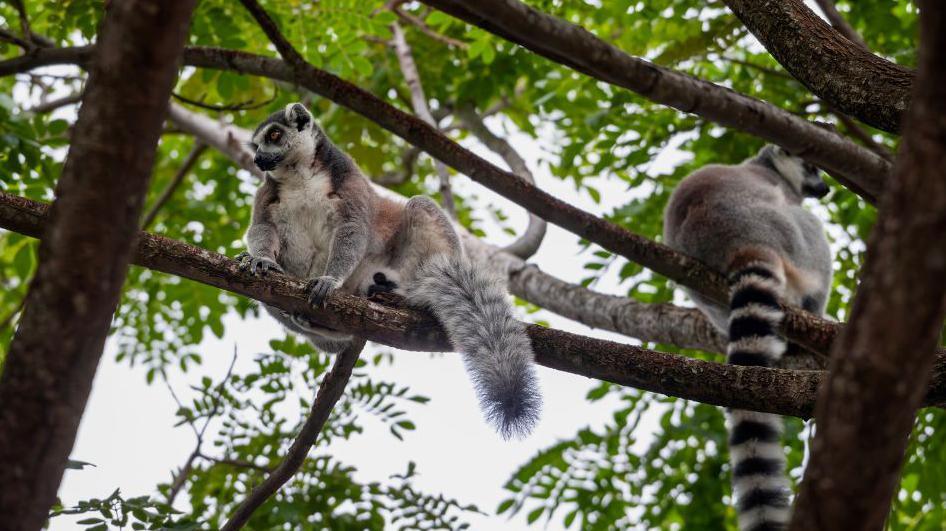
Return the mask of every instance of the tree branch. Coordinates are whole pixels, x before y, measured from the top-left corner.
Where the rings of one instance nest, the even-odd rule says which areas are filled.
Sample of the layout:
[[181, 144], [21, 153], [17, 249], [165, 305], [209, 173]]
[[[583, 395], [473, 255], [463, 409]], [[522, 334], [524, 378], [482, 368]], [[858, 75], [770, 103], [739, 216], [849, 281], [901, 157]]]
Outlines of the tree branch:
[[891, 133], [899, 133], [902, 116], [909, 104], [910, 91], [916, 72], [872, 54], [867, 48], [844, 36], [807, 8], [801, 0], [784, 0], [777, 2], [759, 2], [752, 0], [725, 0], [726, 4], [765, 47], [792, 75], [817, 95], [841, 111], [869, 125]]
[[[511, 171], [530, 184], [535, 184], [534, 178], [526, 163], [509, 142], [491, 132], [472, 106], [466, 106], [458, 109], [457, 114], [464, 126], [482, 143], [488, 148], [502, 157]], [[542, 218], [530, 212], [527, 229], [517, 240], [503, 248], [504, 251], [522, 259], [528, 259], [536, 253], [546, 234], [547, 224]]]
[[127, 270], [141, 208], [171, 90], [195, 1], [161, 2], [150, 0], [129, 0], [113, 6], [105, 15], [72, 143], [56, 188], [56, 196], [39, 250], [39, 264], [28, 293], [17, 332], [10, 345], [0, 381], [0, 510], [6, 529], [30, 531], [42, 528], [53, 504], [86, 402]]
[[[409, 88], [413, 109], [417, 116], [432, 127], [437, 128], [437, 123], [431, 114], [421, 80], [413, 58], [412, 51], [406, 40], [404, 33], [399, 24], [395, 23], [391, 27], [393, 35], [393, 45], [402, 73]], [[440, 190], [442, 201], [442, 205], [452, 220], [456, 218], [456, 208], [450, 184], [449, 169], [440, 161], [434, 158], [434, 164], [440, 180]]]
[[422, 0], [428, 4], [589, 76], [631, 90], [652, 101], [700, 116], [725, 126], [734, 128], [775, 143], [830, 172], [843, 184], [872, 203], [879, 196], [890, 170], [889, 163], [876, 155], [838, 135], [806, 121], [782, 109], [731, 90], [631, 56], [596, 37], [580, 27], [533, 9], [516, 0], [480, 0], [474, 3], [461, 0]]
[[168, 201], [187, 175], [191, 170], [207, 147], [206, 145], [198, 140], [172, 179], [162, 191], [155, 201], [153, 205], [144, 217], [141, 223], [142, 230], [147, 230], [154, 221], [160, 211]]
[[349, 347], [335, 357], [335, 361], [331, 370], [325, 377], [320, 386], [307, 418], [298, 435], [289, 449], [285, 458], [271, 474], [260, 485], [256, 486], [243, 502], [237, 508], [221, 529], [223, 531], [236, 531], [245, 525], [254, 511], [258, 508], [298, 471], [316, 440], [335, 405], [341, 397], [350, 378], [353, 369], [365, 345], [365, 339], [355, 339]]
[[920, 1], [920, 28], [919, 71], [901, 150], [896, 162], [894, 177], [881, 205], [880, 214], [869, 245], [863, 277], [852, 307], [851, 320], [833, 346], [830, 376], [821, 391], [816, 416], [818, 425], [810, 459], [801, 487], [791, 528], [796, 530], [883, 529], [899, 481], [900, 471], [917, 410], [936, 359], [935, 349], [946, 314], [946, 185], [941, 166], [946, 154], [946, 6], [936, 0]]
[[[531, 340], [538, 364], [571, 373], [668, 395], [726, 407], [762, 411], [807, 418], [813, 409], [816, 390], [824, 375], [823, 371], [802, 371], [734, 366], [688, 358], [533, 325], [524, 325]], [[384, 306], [352, 295], [334, 294], [329, 297], [324, 308], [315, 309], [306, 302], [305, 281], [276, 273], [260, 279], [242, 271], [236, 261], [212, 252], [159, 236], [140, 232], [132, 263], [158, 271], [179, 276], [252, 298], [292, 313], [300, 313], [315, 323], [396, 348], [408, 350], [453, 352], [442, 329], [428, 313], [405, 308]], [[0, 192], [0, 227], [34, 237], [40, 236], [45, 220], [46, 205]], [[946, 404], [946, 377], [938, 377], [928, 392], [927, 403], [933, 405]], [[946, 364], [938, 371], [946, 373]]]
[[885, 146], [874, 140], [869, 133], [862, 128], [851, 118], [842, 112], [838, 111], [832, 112], [844, 126], [849, 133], [856, 138], [869, 149], [885, 159], [892, 162], [894, 158], [890, 150]]

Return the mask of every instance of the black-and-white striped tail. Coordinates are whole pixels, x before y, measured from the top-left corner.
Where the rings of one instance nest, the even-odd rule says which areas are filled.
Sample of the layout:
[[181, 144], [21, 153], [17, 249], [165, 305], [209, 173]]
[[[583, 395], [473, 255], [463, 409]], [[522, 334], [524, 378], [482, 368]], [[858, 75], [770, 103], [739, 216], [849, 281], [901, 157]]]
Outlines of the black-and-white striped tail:
[[[783, 422], [778, 415], [731, 409], [728, 413], [730, 428], [730, 450], [733, 472], [733, 486], [740, 531], [772, 531], [786, 529], [790, 514], [790, 486], [785, 470], [786, 457], [781, 441]], [[742, 267], [730, 275], [731, 299], [727, 359], [730, 364], [770, 367], [774, 365], [786, 351], [786, 343], [777, 333], [783, 315], [778, 303], [784, 281], [765, 263], [753, 263]]]

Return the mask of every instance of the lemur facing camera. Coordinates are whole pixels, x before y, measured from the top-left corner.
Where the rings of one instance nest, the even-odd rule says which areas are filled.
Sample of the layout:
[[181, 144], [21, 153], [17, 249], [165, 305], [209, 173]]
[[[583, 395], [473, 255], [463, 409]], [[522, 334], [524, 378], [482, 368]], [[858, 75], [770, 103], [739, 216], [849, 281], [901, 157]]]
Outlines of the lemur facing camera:
[[[728, 275], [731, 296], [727, 309], [688, 289], [687, 293], [720, 330], [728, 334], [727, 363], [769, 367], [777, 363], [786, 350], [786, 341], [777, 334], [783, 316], [779, 301], [822, 315], [831, 284], [831, 255], [821, 222], [800, 205], [805, 197], [822, 197], [829, 191], [817, 168], [777, 146], [767, 145], [753, 158], [735, 166], [709, 165], [691, 174], [674, 190], [664, 214], [664, 241], [670, 246]], [[785, 470], [785, 454], [781, 443], [782, 421], [777, 415], [737, 410], [728, 411], [733, 484], [740, 530], [763, 531], [784, 529], [790, 516], [790, 486]]]
[[[307, 287], [309, 303], [318, 308], [334, 290], [361, 296], [389, 290], [404, 296], [408, 305], [429, 309], [443, 326], [452, 344], [462, 355], [486, 417], [504, 437], [527, 435], [538, 419], [541, 401], [533, 366], [534, 354], [523, 326], [514, 317], [502, 279], [471, 263], [464, 253], [457, 232], [441, 209], [428, 197], [412, 197], [406, 204], [379, 196], [353, 161], [330, 141], [302, 103], [294, 103], [268, 117], [254, 132], [251, 146], [256, 152], [254, 162], [267, 176], [256, 194], [251, 225], [246, 235], [248, 251], [242, 258], [241, 266], [260, 276], [272, 269], [309, 280]], [[307, 337], [317, 348], [330, 352], [342, 351], [352, 340], [350, 335], [311, 323], [306, 319], [269, 306], [265, 309], [291, 331]]]

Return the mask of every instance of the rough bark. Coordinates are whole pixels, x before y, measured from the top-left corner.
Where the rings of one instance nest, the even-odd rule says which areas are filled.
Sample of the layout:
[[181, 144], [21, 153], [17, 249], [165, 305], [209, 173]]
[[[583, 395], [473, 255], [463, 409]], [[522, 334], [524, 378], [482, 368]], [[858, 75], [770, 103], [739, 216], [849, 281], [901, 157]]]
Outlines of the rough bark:
[[321, 384], [306, 420], [283, 460], [266, 478], [262, 483], [253, 488], [251, 492], [240, 504], [220, 531], [235, 531], [241, 529], [249, 520], [253, 513], [299, 470], [337, 402], [341, 397], [351, 376], [354, 367], [365, 345], [364, 339], [358, 339], [342, 352], [337, 355], [331, 370], [325, 377]]
[[879, 129], [894, 133], [900, 133], [902, 117], [909, 105], [911, 88], [915, 77], [915, 72], [873, 54], [865, 48], [850, 41], [805, 6], [801, 0], [760, 1], [750, 0], [725, 0], [726, 4], [784, 68], [816, 95], [841, 111]]
[[655, 102], [706, 118], [714, 122], [743, 131], [777, 144], [832, 173], [838, 180], [871, 203], [880, 196], [891, 165], [880, 157], [833, 132], [810, 123], [782, 109], [722, 87], [629, 55], [593, 35], [580, 27], [538, 11], [516, 0], [479, 0], [475, 3], [461, 0], [423, 0], [425, 3], [527, 48], [536, 53], [600, 80], [631, 90]]
[[52, 505], [72, 446], [126, 272], [160, 132], [194, 1], [171, 2], [130, 0], [115, 4], [108, 10], [90, 66], [90, 73], [73, 138], [39, 250], [39, 266], [28, 293], [17, 333], [11, 343], [0, 382], [0, 511], [6, 530], [40, 530]]
[[851, 322], [843, 330], [832, 351], [831, 375], [821, 390], [816, 416], [818, 424], [809, 464], [801, 487], [792, 526], [794, 530], [882, 529], [896, 488], [909, 435], [935, 360], [935, 349], [946, 313], [946, 184], [943, 174], [943, 162], [946, 158], [946, 6], [935, 0], [920, 1], [920, 33], [919, 72], [902, 147], [895, 165], [895, 174], [882, 203], [878, 222], [869, 244], [863, 280], [853, 303]]
[[[539, 364], [559, 370], [645, 390], [720, 406], [769, 412], [806, 418], [813, 410], [816, 390], [825, 372], [742, 367], [704, 361], [542, 327], [537, 325], [525, 325]], [[324, 308], [314, 309], [306, 302], [305, 281], [273, 272], [267, 279], [260, 279], [242, 271], [236, 261], [218, 254], [163, 237], [141, 232], [138, 236], [133, 263], [158, 271], [186, 278], [251, 298], [293, 313], [301, 313], [314, 322], [386, 345], [406, 350], [448, 352], [452, 350], [441, 327], [429, 314], [399, 306], [387, 306], [351, 295], [333, 294], [328, 298]], [[40, 236], [45, 220], [45, 205], [0, 192], [0, 227], [31, 236]], [[928, 395], [926, 403], [939, 406], [946, 403], [946, 387], [938, 376]]]

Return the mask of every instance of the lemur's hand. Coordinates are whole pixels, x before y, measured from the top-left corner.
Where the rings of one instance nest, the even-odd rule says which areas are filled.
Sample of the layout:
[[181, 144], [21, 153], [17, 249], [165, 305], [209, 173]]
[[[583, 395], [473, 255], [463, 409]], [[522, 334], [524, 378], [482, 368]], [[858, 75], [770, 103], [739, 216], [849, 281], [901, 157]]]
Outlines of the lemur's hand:
[[235, 258], [240, 262], [239, 268], [243, 271], [247, 271], [254, 275], [259, 277], [264, 276], [270, 271], [284, 272], [282, 268], [276, 262], [264, 257], [256, 257], [244, 251]]
[[308, 281], [306, 288], [309, 304], [315, 307], [321, 307], [324, 303], [328, 295], [340, 286], [341, 282], [337, 279], [331, 276], [322, 276]]

